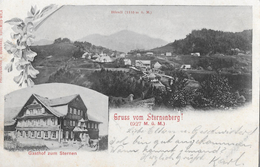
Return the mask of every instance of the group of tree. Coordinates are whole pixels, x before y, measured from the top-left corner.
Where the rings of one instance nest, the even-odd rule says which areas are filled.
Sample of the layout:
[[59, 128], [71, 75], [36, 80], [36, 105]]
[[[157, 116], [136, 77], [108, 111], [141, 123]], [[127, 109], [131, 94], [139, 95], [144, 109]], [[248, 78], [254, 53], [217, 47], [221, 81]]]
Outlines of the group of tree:
[[60, 67], [56, 72], [51, 75], [50, 76], [48, 82], [51, 83], [55, 82], [64, 83], [70, 83], [74, 80], [76, 76], [73, 72], [69, 71], [67, 67], [65, 66], [67, 65]]
[[230, 54], [235, 54], [234, 49], [238, 49], [244, 52], [252, 50], [252, 30], [245, 30], [241, 32], [229, 32], [217, 31], [209, 29], [204, 29], [200, 30], [194, 30], [183, 39], [179, 40], [175, 40], [174, 42], [170, 44], [174, 48], [174, 52], [178, 53], [179, 54], [189, 54], [193, 52], [198, 52], [204, 55], [218, 53], [227, 54], [232, 55]]
[[234, 91], [230, 85], [227, 78], [218, 74], [210, 75], [200, 82], [200, 87], [195, 89], [190, 89], [187, 87], [189, 76], [184, 73], [185, 72], [179, 71], [175, 71], [173, 74], [174, 79], [169, 81], [169, 85], [165, 91], [161, 91], [157, 90], [155, 94], [155, 107], [172, 108], [170, 109], [177, 108], [182, 108], [187, 106], [191, 106], [197, 109], [227, 109], [236, 107], [240, 106], [244, 104], [246, 100], [244, 96], [240, 95], [238, 91]]
[[71, 40], [68, 38], [58, 38], [54, 40], [54, 44], [63, 43], [71, 43]]
[[211, 70], [213, 70], [217, 72], [222, 69], [224, 68], [228, 68], [232, 67], [238, 63], [237, 60], [231, 57], [202, 57], [203, 58], [199, 59], [196, 65], [198, 67], [202, 67], [204, 69], [209, 69], [210, 66]]
[[141, 97], [142, 92], [148, 88], [149, 84], [143, 81], [137, 76], [132, 75], [126, 72], [120, 71], [111, 71], [102, 69], [101, 71], [96, 71], [91, 74], [88, 78], [89, 81], [93, 83], [93, 85], [91, 88], [108, 96], [121, 97], [126, 97], [130, 95], [131, 94], [133, 94], [135, 98], [137, 98]]

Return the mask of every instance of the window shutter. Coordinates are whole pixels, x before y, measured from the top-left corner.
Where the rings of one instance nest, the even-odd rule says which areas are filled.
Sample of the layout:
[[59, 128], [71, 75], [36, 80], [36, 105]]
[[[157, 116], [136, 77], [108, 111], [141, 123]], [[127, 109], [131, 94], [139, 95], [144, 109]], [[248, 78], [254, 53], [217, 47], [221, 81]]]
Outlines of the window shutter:
[[58, 135], [58, 131], [56, 131], [56, 138], [57, 140], [59, 133]]
[[51, 136], [51, 131], [48, 131], [48, 137], [50, 140]]

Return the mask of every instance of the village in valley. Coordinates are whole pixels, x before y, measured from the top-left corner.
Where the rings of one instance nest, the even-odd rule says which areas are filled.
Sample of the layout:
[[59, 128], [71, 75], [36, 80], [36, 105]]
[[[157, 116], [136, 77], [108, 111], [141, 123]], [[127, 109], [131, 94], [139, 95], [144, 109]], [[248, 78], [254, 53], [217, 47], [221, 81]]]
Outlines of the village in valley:
[[[219, 32], [212, 30], [203, 29], [194, 31], [185, 38], [187, 41], [182, 48], [176, 47], [184, 42], [181, 39], [163, 46], [148, 50], [142, 49], [134, 49], [127, 52], [118, 51], [95, 45], [85, 41], [77, 41], [73, 42], [67, 38], [60, 38], [55, 40], [53, 44], [40, 46], [40, 45], [32, 46], [32, 50], [38, 53], [34, 63], [35, 68], [41, 72], [35, 80], [36, 84], [56, 82], [75, 84], [92, 89], [109, 96], [110, 107], [147, 107], [152, 109], [161, 108], [169, 108], [173, 109], [187, 107], [195, 109], [229, 109], [238, 107], [251, 101], [252, 56], [250, 40], [252, 36], [252, 30], [247, 30], [237, 33], [226, 33], [226, 40], [229, 40], [231, 44], [226, 47], [222, 46], [213, 38], [204, 34], [209, 33], [218, 34]], [[211, 41], [213, 46], [206, 46], [207, 41]], [[204, 44], [198, 41], [204, 39]], [[223, 96], [223, 92], [228, 94]], [[238, 43], [237, 47], [234, 42]], [[239, 37], [239, 41], [235, 41]]]

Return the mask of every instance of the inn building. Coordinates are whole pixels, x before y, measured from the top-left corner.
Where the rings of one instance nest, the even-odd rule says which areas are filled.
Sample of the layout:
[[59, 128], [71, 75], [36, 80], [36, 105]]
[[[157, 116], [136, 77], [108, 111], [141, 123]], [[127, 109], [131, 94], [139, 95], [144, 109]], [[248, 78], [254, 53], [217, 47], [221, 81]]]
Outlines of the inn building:
[[88, 110], [84, 103], [79, 94], [63, 97], [52, 99], [48, 99], [47, 97], [43, 97], [36, 94], [32, 94], [24, 105], [18, 113], [15, 118], [14, 118], [16, 122], [15, 127], [17, 138], [29, 138], [33, 139], [54, 140], [60, 141], [65, 140], [80, 140], [80, 137], [85, 134], [88, 134], [91, 139], [95, 139], [99, 138], [99, 126], [100, 122], [96, 120], [89, 114], [88, 115]]

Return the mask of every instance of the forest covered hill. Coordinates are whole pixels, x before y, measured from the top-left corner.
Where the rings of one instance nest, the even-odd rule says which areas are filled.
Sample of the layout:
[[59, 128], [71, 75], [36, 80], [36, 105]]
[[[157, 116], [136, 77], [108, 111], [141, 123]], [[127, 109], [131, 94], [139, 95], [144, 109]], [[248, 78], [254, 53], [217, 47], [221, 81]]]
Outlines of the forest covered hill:
[[156, 48], [151, 50], [158, 53], [169, 52], [173, 52], [177, 54], [189, 54], [193, 52], [198, 52], [203, 55], [206, 55], [218, 53], [232, 55], [236, 54], [239, 52], [245, 53], [252, 50], [252, 30], [245, 30], [241, 32], [229, 32], [217, 31], [209, 29], [204, 29], [200, 30], [194, 30], [183, 39], [177, 40], [162, 47], [161, 47]]

